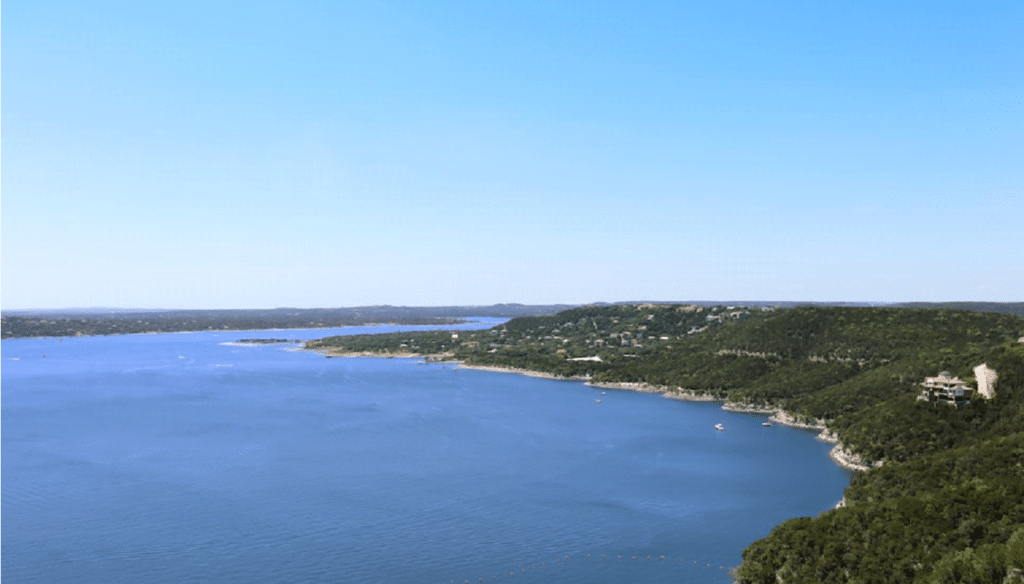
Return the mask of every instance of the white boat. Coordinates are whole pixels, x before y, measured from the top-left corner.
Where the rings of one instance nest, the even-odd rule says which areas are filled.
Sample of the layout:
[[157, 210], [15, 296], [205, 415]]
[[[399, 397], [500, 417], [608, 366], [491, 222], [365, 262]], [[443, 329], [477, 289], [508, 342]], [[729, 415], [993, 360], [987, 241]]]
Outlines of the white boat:
[[725, 429], [723, 424], [720, 423], [715, 425], [715, 429], [721, 431]]
[[762, 425], [763, 426], [769, 427], [773, 425], [771, 422], [763, 422]]
[[595, 399], [595, 402], [599, 404], [603, 402], [602, 401], [601, 399]]

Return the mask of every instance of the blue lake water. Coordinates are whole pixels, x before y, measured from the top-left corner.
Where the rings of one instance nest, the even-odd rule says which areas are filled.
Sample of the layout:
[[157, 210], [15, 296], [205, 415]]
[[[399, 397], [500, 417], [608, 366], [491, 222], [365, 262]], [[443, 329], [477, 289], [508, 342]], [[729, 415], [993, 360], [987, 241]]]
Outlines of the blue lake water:
[[6, 582], [352, 582], [356, 583], [543, 582], [667, 582], [726, 583], [745, 546], [788, 517], [818, 514], [837, 503], [850, 477], [827, 458], [828, 446], [799, 429], [761, 426], [762, 418], [724, 412], [715, 404], [683, 403], [648, 394], [595, 389], [584, 384], [418, 363], [415, 359], [327, 358], [285, 346], [236, 346], [230, 341], [258, 337], [309, 339], [371, 329], [216, 332], [2, 341], [2, 579]]

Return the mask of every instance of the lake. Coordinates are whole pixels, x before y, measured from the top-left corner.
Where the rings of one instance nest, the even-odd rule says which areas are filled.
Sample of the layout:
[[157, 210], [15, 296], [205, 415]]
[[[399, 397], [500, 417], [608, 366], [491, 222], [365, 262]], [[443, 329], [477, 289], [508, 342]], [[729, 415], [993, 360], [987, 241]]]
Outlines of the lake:
[[[726, 583], [744, 548], [786, 518], [817, 514], [836, 505], [850, 477], [827, 457], [829, 447], [801, 429], [761, 426], [762, 417], [724, 412], [716, 404], [679, 402], [655, 395], [593, 388], [584, 384], [422, 363], [415, 359], [335, 358], [295, 350], [297, 345], [237, 345], [242, 338], [312, 339], [335, 334], [427, 328], [392, 327], [188, 333], [2, 340], [2, 579], [7, 582], [317, 582], [392, 583], [509, 582], [630, 583], [665, 582]], [[490, 327], [501, 320], [483, 319], [452, 329]]]

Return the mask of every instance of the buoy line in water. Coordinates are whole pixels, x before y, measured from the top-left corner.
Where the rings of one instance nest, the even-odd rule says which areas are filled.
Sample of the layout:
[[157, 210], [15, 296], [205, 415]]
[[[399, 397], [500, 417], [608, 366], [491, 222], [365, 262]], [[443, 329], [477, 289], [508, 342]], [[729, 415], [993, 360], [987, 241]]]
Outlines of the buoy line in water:
[[[579, 552], [564, 555], [512, 569], [497, 570], [490, 574], [451, 579], [449, 584], [484, 584], [490, 582], [511, 581], [524, 575], [553, 576], [553, 572], [575, 563], [586, 562], [594, 563], [601, 562], [614, 566], [623, 566], [632, 563], [638, 565], [651, 564], [656, 562], [676, 564], [679, 570], [690, 572], [695, 569], [704, 572], [726, 573], [730, 568], [721, 564], [700, 559], [662, 554], [652, 554], [627, 552], [623, 553], [588, 553]], [[608, 580], [613, 582], [618, 580]]]

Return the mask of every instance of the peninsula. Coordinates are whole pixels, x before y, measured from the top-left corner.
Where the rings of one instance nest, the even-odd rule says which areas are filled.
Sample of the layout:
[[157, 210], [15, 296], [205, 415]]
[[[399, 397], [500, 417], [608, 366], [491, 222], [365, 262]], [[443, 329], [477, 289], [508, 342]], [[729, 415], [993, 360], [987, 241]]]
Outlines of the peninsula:
[[[307, 343], [306, 348], [330, 355], [386, 355], [461, 362], [468, 366], [583, 380], [604, 387], [660, 392], [671, 398], [721, 401], [726, 408], [769, 415], [781, 422], [821, 429], [823, 438], [838, 442], [833, 454], [838, 462], [857, 470], [841, 506], [817, 517], [788, 520], [746, 550], [734, 577], [741, 583], [812, 582], [932, 582], [965, 581], [1024, 582], [1024, 367], [1024, 318], [1014, 314], [948, 309], [877, 307], [798, 307], [639, 304], [578, 307], [547, 316], [516, 318], [488, 330], [423, 332], [331, 337]], [[944, 371], [968, 384], [977, 384], [975, 370], [996, 372], [983, 381], [994, 392], [959, 402], [922, 399], [922, 382]]]

